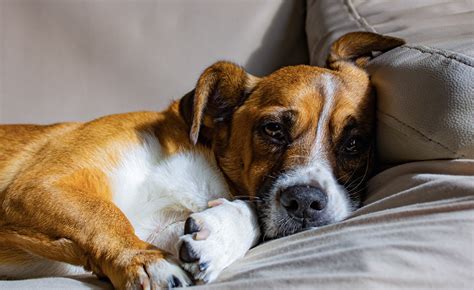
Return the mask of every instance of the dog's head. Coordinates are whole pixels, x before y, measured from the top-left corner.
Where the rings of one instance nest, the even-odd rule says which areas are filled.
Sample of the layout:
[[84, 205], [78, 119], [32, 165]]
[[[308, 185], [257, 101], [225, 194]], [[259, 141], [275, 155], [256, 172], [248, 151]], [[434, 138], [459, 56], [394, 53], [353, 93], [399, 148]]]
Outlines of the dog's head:
[[370, 33], [348, 33], [332, 45], [328, 59], [328, 69], [303, 65], [283, 68], [265, 77], [260, 78], [250, 75], [240, 67], [228, 62], [219, 62], [206, 69], [200, 78], [195, 89], [181, 100], [180, 111], [190, 127], [190, 138], [195, 143], [201, 143], [211, 147], [218, 163], [235, 195], [247, 195], [255, 198], [265, 236], [270, 238], [288, 235], [305, 229], [324, 225], [342, 220], [360, 203], [360, 194], [363, 190], [373, 162], [373, 154], [375, 101], [372, 94], [368, 75], [363, 68], [372, 51], [384, 51], [403, 44], [402, 40]]

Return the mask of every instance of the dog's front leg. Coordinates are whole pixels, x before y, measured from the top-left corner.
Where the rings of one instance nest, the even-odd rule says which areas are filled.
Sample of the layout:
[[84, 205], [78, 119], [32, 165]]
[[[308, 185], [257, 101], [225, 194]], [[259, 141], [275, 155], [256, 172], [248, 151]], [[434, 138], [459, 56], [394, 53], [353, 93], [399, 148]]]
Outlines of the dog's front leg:
[[203, 281], [207, 283], [215, 280], [222, 270], [246, 254], [248, 250], [258, 242], [260, 235], [257, 216], [253, 204], [238, 200], [230, 202], [224, 199], [220, 199], [212, 202], [210, 208], [202, 212], [192, 214], [186, 221], [184, 233], [177, 246], [180, 260], [183, 262], [183, 268], [192, 273], [195, 279]]
[[46, 187], [42, 188], [36, 185], [32, 187], [21, 186], [7, 192], [3, 203], [2, 222], [8, 226], [0, 226], [0, 242], [9, 246], [49, 259], [70, 263], [79, 264], [101, 276], [107, 276], [117, 289], [154, 289], [188, 285], [190, 281], [186, 274], [173, 260], [169, 254], [141, 240], [135, 235], [133, 227], [123, 213], [111, 202], [102, 196], [72, 188]]

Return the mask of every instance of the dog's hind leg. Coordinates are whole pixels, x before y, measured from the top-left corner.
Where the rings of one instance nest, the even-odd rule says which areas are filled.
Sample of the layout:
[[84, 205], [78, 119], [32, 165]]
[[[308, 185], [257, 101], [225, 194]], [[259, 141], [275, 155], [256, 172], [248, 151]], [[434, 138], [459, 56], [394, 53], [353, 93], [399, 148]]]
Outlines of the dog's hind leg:
[[20, 279], [45, 276], [52, 276], [67, 275], [85, 273], [86, 269], [82, 269], [72, 265], [84, 266], [87, 262], [85, 255], [77, 245], [69, 239], [63, 238], [53, 238], [46, 235], [29, 230], [17, 229], [10, 229], [6, 226], [0, 227], [0, 277], [5, 278]]
[[107, 276], [116, 288], [123, 289], [153, 288], [186, 285], [190, 283], [186, 273], [182, 270], [168, 253], [140, 239], [135, 235], [133, 227], [125, 216], [106, 196], [92, 191], [92, 186], [86, 187], [88, 180], [74, 180], [83, 188], [64, 183], [56, 182], [53, 187], [49, 182], [24, 182], [18, 180], [19, 187], [12, 186], [5, 196], [0, 210], [2, 238], [1, 245], [7, 242], [20, 249], [48, 259], [82, 265], [100, 276]]

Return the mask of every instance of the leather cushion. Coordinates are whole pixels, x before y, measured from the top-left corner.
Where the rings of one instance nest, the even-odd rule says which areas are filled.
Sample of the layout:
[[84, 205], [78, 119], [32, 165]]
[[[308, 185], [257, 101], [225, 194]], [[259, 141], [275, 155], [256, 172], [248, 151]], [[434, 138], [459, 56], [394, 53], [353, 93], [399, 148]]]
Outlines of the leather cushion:
[[462, 158], [474, 158], [474, 94], [473, 90], [474, 70], [474, 39], [472, 31], [474, 15], [472, 2], [457, 0], [428, 0], [406, 1], [402, 0], [384, 1], [371, 0], [367, 1], [355, 1], [309, 0], [307, 4], [308, 14], [306, 25], [310, 55], [310, 63], [314, 65], [322, 65], [331, 43], [340, 36], [350, 31], [370, 31], [400, 37], [408, 41], [406, 45], [378, 56], [367, 67], [378, 95], [377, 117], [378, 121], [378, 146], [379, 158], [385, 163], [404, 162], [418, 160]]

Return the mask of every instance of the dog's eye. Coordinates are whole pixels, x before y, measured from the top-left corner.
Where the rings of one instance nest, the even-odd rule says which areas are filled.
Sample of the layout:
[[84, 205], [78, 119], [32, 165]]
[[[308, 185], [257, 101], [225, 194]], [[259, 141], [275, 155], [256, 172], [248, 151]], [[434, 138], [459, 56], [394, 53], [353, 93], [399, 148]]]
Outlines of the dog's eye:
[[352, 137], [346, 141], [343, 147], [343, 152], [346, 154], [350, 155], [354, 155], [359, 153], [362, 145], [360, 139], [356, 137]]
[[280, 142], [284, 142], [286, 137], [284, 130], [282, 125], [276, 122], [272, 122], [264, 125], [263, 126], [263, 132], [270, 137], [275, 140]]

